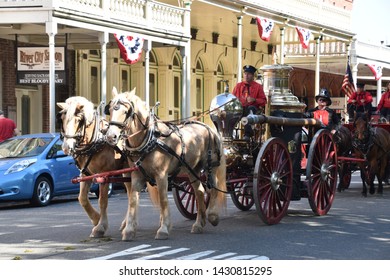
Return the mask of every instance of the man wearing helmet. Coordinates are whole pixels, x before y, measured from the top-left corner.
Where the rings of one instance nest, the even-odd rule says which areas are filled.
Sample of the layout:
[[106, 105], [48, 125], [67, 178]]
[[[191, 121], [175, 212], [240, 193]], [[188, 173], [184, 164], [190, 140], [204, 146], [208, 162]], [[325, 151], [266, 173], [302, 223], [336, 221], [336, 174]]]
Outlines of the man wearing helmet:
[[[234, 88], [232, 93], [238, 98], [242, 105], [244, 109], [243, 115], [246, 116], [252, 111], [253, 114], [257, 113], [260, 107], [264, 107], [267, 102], [265, 94], [262, 85], [258, 83], [254, 80], [256, 68], [250, 65], [243, 66], [244, 74], [244, 81], [238, 83]], [[244, 129], [245, 138], [253, 137], [253, 132], [251, 126], [247, 124]]]
[[321, 121], [322, 125], [333, 133], [335, 133], [336, 126], [340, 123], [340, 120], [338, 116], [334, 110], [328, 107], [332, 104], [332, 102], [328, 92], [327, 89], [324, 88], [320, 90], [320, 92], [316, 97], [316, 101], [318, 104], [318, 106], [314, 108], [309, 110], [306, 114], [308, 117], [314, 118]]

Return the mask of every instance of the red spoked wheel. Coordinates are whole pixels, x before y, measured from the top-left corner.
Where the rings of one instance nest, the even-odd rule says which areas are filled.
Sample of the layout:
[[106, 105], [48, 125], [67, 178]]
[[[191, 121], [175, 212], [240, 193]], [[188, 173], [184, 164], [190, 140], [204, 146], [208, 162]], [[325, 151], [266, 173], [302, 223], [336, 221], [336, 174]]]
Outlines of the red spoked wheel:
[[293, 179], [292, 160], [285, 144], [280, 138], [269, 138], [262, 146], [256, 161], [253, 188], [253, 194], [258, 215], [261, 218], [263, 222], [270, 225], [279, 223], [281, 219], [285, 216], [291, 199], [293, 184]]
[[247, 180], [240, 181], [234, 182], [234, 180], [230, 181], [232, 182], [227, 182], [230, 184], [229, 189], [231, 189], [230, 195], [233, 202], [235, 206], [239, 209], [243, 211], [249, 211], [254, 204], [252, 182], [247, 182]]
[[333, 141], [332, 134], [327, 130], [321, 128], [315, 135], [310, 145], [307, 164], [306, 174], [308, 193], [308, 198], [312, 211], [317, 215], [325, 215], [330, 209], [334, 199], [337, 182], [338, 162], [335, 142]]
[[[177, 207], [180, 213], [186, 218], [191, 220], [195, 220], [197, 216], [197, 203], [194, 189], [188, 177], [181, 180], [180, 184], [175, 184], [172, 190], [174, 200]], [[204, 197], [206, 206], [207, 209], [209, 201], [209, 195], [206, 190]]]

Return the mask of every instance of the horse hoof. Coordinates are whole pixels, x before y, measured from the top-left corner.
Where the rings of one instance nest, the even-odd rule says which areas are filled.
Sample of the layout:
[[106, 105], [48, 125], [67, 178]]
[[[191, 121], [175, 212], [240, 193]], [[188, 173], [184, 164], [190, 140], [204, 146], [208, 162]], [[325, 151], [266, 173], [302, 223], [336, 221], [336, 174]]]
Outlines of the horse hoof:
[[136, 236], [135, 232], [126, 232], [128, 233], [123, 233], [122, 236], [122, 241], [131, 241], [135, 239], [135, 234]]
[[89, 237], [92, 238], [100, 238], [104, 237], [104, 232], [92, 232]]
[[367, 197], [367, 193], [362, 193], [363, 198], [364, 197]]
[[210, 223], [214, 226], [217, 226], [219, 222], [219, 216], [215, 214], [210, 214], [212, 215], [208, 215], [208, 219]]
[[191, 233], [198, 234], [204, 233], [203, 232], [203, 227], [194, 224], [192, 227]]
[[156, 236], [155, 237], [156, 240], [164, 240], [168, 239], [169, 236], [168, 233], [164, 232], [157, 232]]
[[372, 195], [375, 194], [375, 189], [371, 190], [368, 192]]

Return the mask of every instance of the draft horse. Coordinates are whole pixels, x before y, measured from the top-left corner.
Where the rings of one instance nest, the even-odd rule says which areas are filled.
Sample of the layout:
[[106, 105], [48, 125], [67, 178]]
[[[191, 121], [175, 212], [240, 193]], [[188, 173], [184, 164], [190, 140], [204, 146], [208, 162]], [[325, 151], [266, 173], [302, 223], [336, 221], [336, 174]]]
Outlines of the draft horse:
[[363, 184], [363, 188], [362, 195], [366, 197], [367, 195], [367, 183], [369, 186], [369, 194], [375, 194], [374, 178], [377, 176], [378, 184], [377, 194], [383, 194], [383, 179], [384, 179], [390, 151], [390, 133], [384, 129], [379, 127], [371, 127], [368, 116], [367, 114], [359, 114], [355, 116], [354, 125], [354, 134], [352, 144], [354, 151], [355, 157], [364, 159], [366, 161], [359, 164], [360, 171]]
[[[72, 155], [80, 172], [80, 176], [83, 177], [99, 173], [123, 168], [127, 167], [127, 161], [125, 156], [121, 154], [121, 149], [111, 146], [105, 141], [104, 135], [108, 127], [108, 122], [99, 116], [99, 114], [94, 109], [94, 104], [83, 97], [77, 96], [68, 98], [64, 103], [57, 103], [61, 110], [56, 117], [61, 126], [61, 132], [63, 139], [62, 148], [65, 154]], [[91, 204], [88, 195], [90, 189], [91, 181], [81, 181], [78, 199], [80, 204], [84, 209], [88, 215], [94, 227], [89, 237], [103, 237], [108, 228], [107, 205], [108, 207], [108, 184], [100, 184], [99, 201], [100, 214]], [[131, 188], [131, 184], [127, 181], [125, 185], [128, 192]]]
[[[107, 106], [106, 113], [110, 115], [109, 128], [107, 134], [107, 138], [112, 144], [116, 144], [119, 139], [124, 138], [123, 150], [127, 155], [130, 166], [136, 165], [139, 169], [131, 174], [132, 190], [130, 201], [130, 210], [128, 217], [126, 230], [123, 239], [135, 239], [137, 224], [137, 212], [139, 201], [138, 191], [147, 183], [155, 187], [156, 196], [151, 196], [154, 203], [160, 207], [160, 225], [154, 239], [168, 239], [171, 227], [171, 221], [167, 193], [170, 181], [182, 173], [186, 173], [194, 189], [198, 207], [197, 218], [192, 227], [191, 233], [202, 233], [206, 222], [206, 215], [211, 225], [216, 226], [219, 222], [219, 211], [225, 204], [226, 180], [226, 166], [221, 137], [217, 132], [202, 122], [190, 121], [177, 125], [159, 120], [154, 113], [154, 109], [149, 111], [144, 101], [135, 95], [135, 88], [130, 92], [118, 93], [114, 87], [112, 94], [113, 98]], [[210, 198], [207, 210], [204, 199], [205, 191], [210, 192]], [[206, 176], [206, 184], [201, 178], [202, 171]]]

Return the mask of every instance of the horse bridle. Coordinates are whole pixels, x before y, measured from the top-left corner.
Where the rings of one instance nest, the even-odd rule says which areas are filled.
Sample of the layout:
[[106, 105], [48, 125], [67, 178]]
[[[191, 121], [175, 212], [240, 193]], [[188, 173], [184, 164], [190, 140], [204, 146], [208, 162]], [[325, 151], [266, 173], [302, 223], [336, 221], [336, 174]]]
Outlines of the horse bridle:
[[[126, 113], [125, 119], [123, 122], [113, 121], [109, 121], [109, 125], [117, 126], [117, 127], [121, 129], [121, 136], [124, 136], [124, 129], [127, 127], [130, 120], [135, 120], [136, 116], [138, 120], [144, 129], [148, 129], [149, 117], [147, 119], [145, 123], [143, 123], [141, 119], [134, 109], [135, 107], [133, 102], [131, 100], [130, 104], [130, 107]], [[120, 105], [126, 106], [125, 105], [125, 104], [121, 102], [117, 102], [113, 107], [114, 110], [118, 110]], [[107, 111], [107, 106], [110, 106], [111, 101], [106, 107], [105, 112], [108, 116], [110, 114], [108, 110]]]
[[[86, 118], [84, 114], [80, 114], [80, 121], [78, 122], [78, 126], [75, 134], [65, 134], [63, 127], [62, 118], [61, 121], [61, 137], [62, 139], [66, 138], [71, 139], [75, 139], [76, 141], [76, 145], [75, 143], [76, 148], [81, 146], [80, 144], [83, 138], [85, 138], [86, 133], [86, 129], [94, 122], [92, 121], [90, 125], [86, 125]], [[95, 142], [94, 141], [97, 136], [97, 128], [95, 127], [93, 135], [91, 142]], [[97, 120], [97, 115], [95, 111], [93, 119], [94, 119], [96, 123]], [[65, 112], [60, 113], [58, 114], [64, 114]]]
[[366, 125], [366, 129], [363, 133], [363, 139], [358, 139], [358, 134], [355, 130], [354, 137], [352, 143], [353, 147], [357, 149], [362, 152], [365, 157], [368, 153], [370, 149], [373, 144], [372, 136], [372, 132], [367, 121]]

